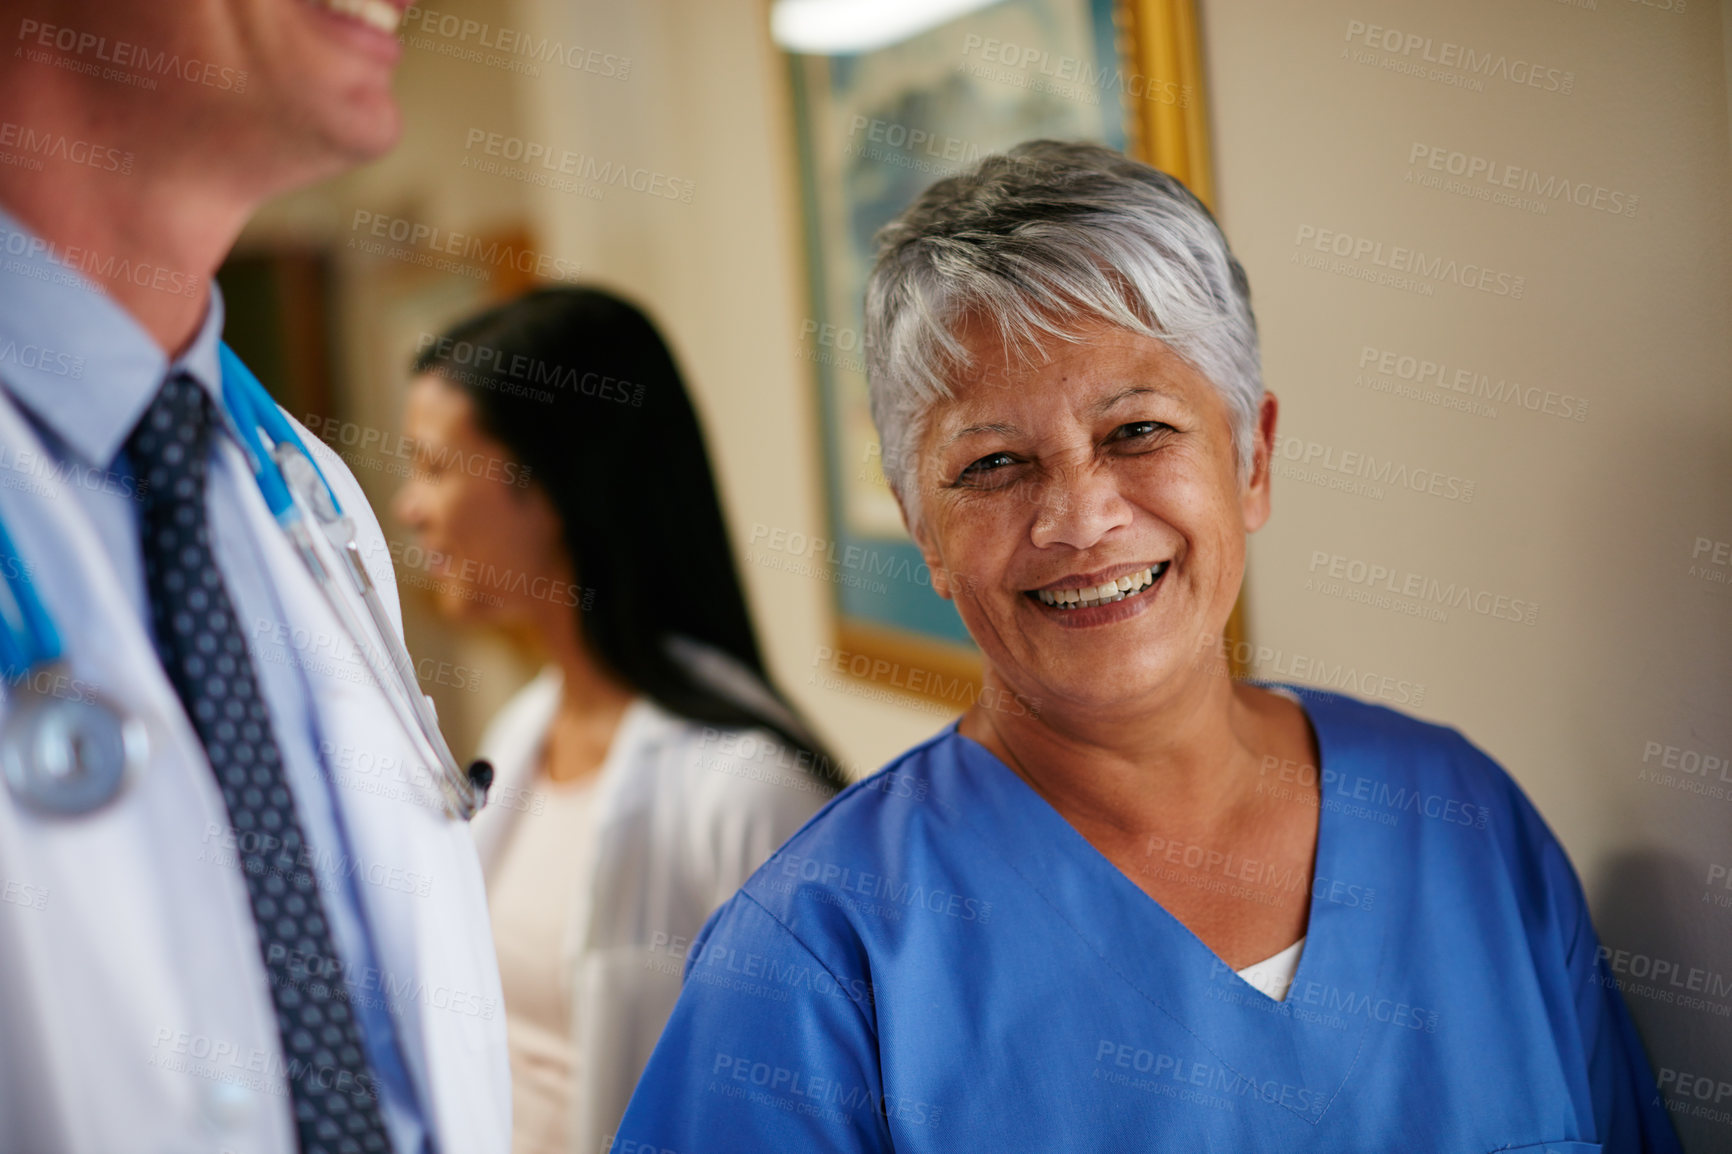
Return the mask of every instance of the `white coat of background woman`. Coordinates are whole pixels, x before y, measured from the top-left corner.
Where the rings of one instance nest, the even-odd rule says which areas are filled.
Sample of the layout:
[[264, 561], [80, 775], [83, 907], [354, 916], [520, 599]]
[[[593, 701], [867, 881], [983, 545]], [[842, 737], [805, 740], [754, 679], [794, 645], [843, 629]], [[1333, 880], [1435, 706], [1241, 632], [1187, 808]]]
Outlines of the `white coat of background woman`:
[[493, 719], [479, 751], [496, 768], [492, 805], [475, 821], [504, 989], [514, 1088], [514, 1152], [605, 1150], [680, 991], [686, 948], [711, 913], [833, 794], [840, 776], [764, 672], [734, 564], [698, 422], [674, 362], [651, 322], [632, 305], [597, 289], [543, 289], [464, 322], [425, 348], [415, 363], [406, 421], [417, 469], [395, 509], [437, 562], [437, 605], [450, 618], [504, 627], [540, 652], [545, 668]]

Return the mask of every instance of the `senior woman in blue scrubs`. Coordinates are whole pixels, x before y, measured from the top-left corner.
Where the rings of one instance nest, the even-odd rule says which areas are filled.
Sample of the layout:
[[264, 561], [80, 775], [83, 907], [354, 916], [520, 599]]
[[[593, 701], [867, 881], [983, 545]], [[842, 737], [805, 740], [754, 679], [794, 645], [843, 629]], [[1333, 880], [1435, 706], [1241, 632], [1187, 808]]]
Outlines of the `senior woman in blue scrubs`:
[[1674, 1151], [1679, 1148], [1627, 1011], [1603, 966], [1581, 886], [1556, 839], [1507, 773], [1455, 731], [1332, 693], [1233, 683], [1210, 661], [1242, 583], [1246, 535], [1268, 519], [1277, 400], [1263, 389], [1247, 279], [1209, 213], [1174, 179], [1100, 147], [1035, 141], [935, 185], [883, 233], [867, 296], [871, 399], [892, 487], [941, 593], [952, 600], [986, 660], [983, 704], [826, 806], [714, 915], [688, 951], [684, 989], [611, 1149], [616, 1151], [1355, 1151]]

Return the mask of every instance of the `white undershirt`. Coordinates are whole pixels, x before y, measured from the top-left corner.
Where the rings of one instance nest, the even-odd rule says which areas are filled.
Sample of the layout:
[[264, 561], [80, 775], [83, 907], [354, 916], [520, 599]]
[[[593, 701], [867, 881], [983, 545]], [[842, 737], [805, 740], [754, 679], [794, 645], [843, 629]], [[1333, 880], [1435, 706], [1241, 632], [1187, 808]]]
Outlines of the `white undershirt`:
[[562, 1154], [570, 1149], [568, 1123], [577, 1068], [583, 1056], [571, 1044], [573, 1026], [563, 942], [579, 892], [590, 883], [583, 870], [595, 794], [595, 778], [558, 784], [538, 775], [535, 788], [547, 801], [544, 812], [522, 814], [502, 852], [488, 895], [505, 1006], [513, 1095], [513, 1154]]
[[1302, 936], [1299, 940], [1271, 957], [1236, 972], [1239, 977], [1276, 1002], [1284, 1001], [1295, 975], [1306, 938]]

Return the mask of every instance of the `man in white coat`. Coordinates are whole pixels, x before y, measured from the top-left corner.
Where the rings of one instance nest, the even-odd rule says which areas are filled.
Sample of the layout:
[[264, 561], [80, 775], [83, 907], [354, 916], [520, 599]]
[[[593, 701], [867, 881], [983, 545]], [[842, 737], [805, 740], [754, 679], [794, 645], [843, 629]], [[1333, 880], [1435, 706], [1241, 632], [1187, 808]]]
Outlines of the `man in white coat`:
[[[401, 129], [390, 88], [402, 2], [379, 0], [0, 0], [10, 50], [0, 71], [0, 502], [4, 684], [0, 692], [0, 1102], [0, 1152], [395, 1151], [399, 1154], [493, 1154], [508, 1148], [510, 1100], [502, 1007], [479, 868], [466, 823], [446, 813], [429, 767], [355, 650], [330, 644], [345, 628], [271, 516], [224, 400], [221, 299], [211, 279], [250, 214], [267, 198], [385, 152]], [[70, 741], [21, 742], [26, 703], [105, 702], [131, 725], [134, 769], [113, 794], [57, 812], [16, 771], [82, 753]], [[378, 527], [351, 475], [316, 438], [302, 436], [345, 509], [359, 521], [361, 551], [394, 619], [396, 589]], [[57, 661], [18, 661], [16, 602], [34, 598], [58, 634]]]

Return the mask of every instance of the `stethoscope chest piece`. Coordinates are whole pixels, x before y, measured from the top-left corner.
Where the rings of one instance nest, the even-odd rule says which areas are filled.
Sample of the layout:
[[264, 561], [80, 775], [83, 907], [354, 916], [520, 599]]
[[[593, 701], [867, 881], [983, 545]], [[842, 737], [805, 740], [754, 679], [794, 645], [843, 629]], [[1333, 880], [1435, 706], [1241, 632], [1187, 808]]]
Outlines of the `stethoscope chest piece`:
[[103, 806], [118, 795], [128, 779], [139, 773], [148, 753], [148, 740], [143, 722], [128, 716], [104, 697], [89, 691], [78, 697], [60, 697], [30, 688], [27, 678], [13, 689], [0, 730], [0, 769], [13, 796], [28, 807], [42, 813], [67, 816], [88, 813]]

